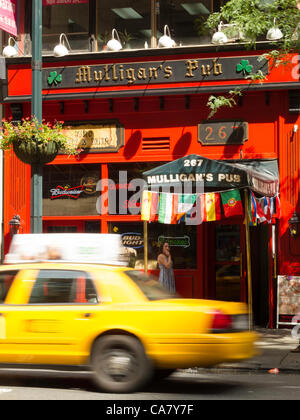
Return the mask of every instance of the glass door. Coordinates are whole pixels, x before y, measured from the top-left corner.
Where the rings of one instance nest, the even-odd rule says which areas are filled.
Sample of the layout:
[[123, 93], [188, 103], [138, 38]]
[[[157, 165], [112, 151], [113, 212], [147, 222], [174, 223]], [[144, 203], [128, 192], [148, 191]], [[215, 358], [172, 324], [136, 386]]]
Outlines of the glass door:
[[213, 283], [213, 287], [211, 287], [213, 298], [224, 301], [246, 301], [246, 274], [245, 241], [245, 231], [243, 223], [231, 224], [214, 223], [208, 228], [213, 231], [210, 240], [210, 249], [214, 249], [212, 253], [208, 253], [209, 277]]

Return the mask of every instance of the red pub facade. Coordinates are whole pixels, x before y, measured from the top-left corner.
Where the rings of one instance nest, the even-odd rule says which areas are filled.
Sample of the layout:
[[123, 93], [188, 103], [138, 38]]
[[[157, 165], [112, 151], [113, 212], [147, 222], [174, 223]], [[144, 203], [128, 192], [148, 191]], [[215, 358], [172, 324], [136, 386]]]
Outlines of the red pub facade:
[[[136, 267], [143, 269], [143, 224], [134, 192], [129, 189], [131, 180], [142, 177], [144, 171], [188, 155], [194, 154], [218, 161], [277, 160], [279, 169], [281, 217], [269, 223], [250, 227], [253, 306], [254, 320], [257, 325], [273, 327], [292, 320], [295, 309], [279, 309], [280, 288], [292, 285], [296, 291], [300, 272], [300, 236], [291, 236], [288, 223], [295, 211], [300, 217], [299, 188], [300, 151], [299, 145], [300, 105], [299, 58], [297, 54], [291, 55], [287, 66], [274, 67], [265, 60], [257, 59], [274, 47], [261, 41], [254, 50], [246, 50], [242, 44], [232, 43], [217, 47], [211, 44], [180, 46], [169, 48], [134, 48], [116, 52], [98, 51], [77, 51], [59, 59], [51, 54], [43, 55], [43, 118], [47, 121], [63, 120], [70, 138], [80, 146], [83, 151], [77, 156], [59, 155], [43, 168], [43, 232], [80, 232], [119, 233], [123, 235], [124, 243], [137, 251]], [[207, 222], [194, 226], [150, 223], [148, 229], [149, 270], [155, 273], [159, 243], [164, 239], [170, 242], [175, 264], [176, 289], [185, 297], [247, 301], [247, 261], [244, 216]], [[4, 154], [4, 253], [10, 245], [9, 220], [17, 213], [21, 219], [20, 233], [30, 233], [30, 198], [31, 166], [23, 163], [10, 151]], [[20, 56], [6, 60], [7, 80], [2, 85], [2, 102], [5, 107], [5, 118], [18, 119], [31, 116], [31, 56]], [[207, 104], [210, 95], [225, 95], [236, 87], [244, 91], [236, 106], [222, 108], [210, 119]], [[263, 67], [266, 77], [262, 82], [250, 81], [242, 64], [250, 66], [256, 71]], [[229, 141], [237, 121], [244, 124], [244, 135]], [[118, 206], [114, 209], [105, 203], [110, 187], [117, 198]], [[105, 197], [98, 185], [103, 178], [114, 181], [107, 188]], [[25, 22], [20, 21], [19, 31], [25, 33]]]

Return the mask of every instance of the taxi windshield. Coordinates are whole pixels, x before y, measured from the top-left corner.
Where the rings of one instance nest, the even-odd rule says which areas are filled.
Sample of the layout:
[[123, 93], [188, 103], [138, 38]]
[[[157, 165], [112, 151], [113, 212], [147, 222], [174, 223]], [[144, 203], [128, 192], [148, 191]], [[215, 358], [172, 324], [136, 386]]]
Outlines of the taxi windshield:
[[135, 270], [131, 270], [126, 272], [126, 273], [135, 283], [149, 300], [153, 300], [170, 299], [179, 298], [178, 294], [170, 292], [159, 283], [157, 278], [153, 276], [147, 275], [140, 271]]

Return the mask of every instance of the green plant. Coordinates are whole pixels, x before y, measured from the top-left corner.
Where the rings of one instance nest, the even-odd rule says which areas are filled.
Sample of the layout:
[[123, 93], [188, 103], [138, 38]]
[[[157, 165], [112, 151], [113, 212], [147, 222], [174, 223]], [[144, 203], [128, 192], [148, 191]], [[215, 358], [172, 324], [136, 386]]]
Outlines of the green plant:
[[124, 46], [128, 45], [130, 41], [135, 39], [130, 33], [129, 34], [125, 28], [124, 32], [120, 32], [120, 37], [122, 42]]
[[17, 122], [2, 120], [0, 148], [4, 150], [10, 149], [13, 144], [19, 142], [31, 143], [35, 142], [39, 145], [44, 145], [50, 142], [56, 143], [58, 149], [70, 155], [79, 153], [80, 151], [69, 143], [67, 136], [63, 133], [63, 122], [56, 122], [53, 124], [44, 121], [40, 122], [34, 117], [30, 118], [25, 118]]
[[300, 38], [299, 28], [300, 14], [300, 9], [295, 0], [230, 0], [221, 8], [220, 12], [212, 13], [208, 18], [206, 22], [207, 29], [216, 30], [220, 22], [228, 23], [236, 25], [243, 34], [243, 38], [247, 47], [255, 47], [255, 41], [258, 39], [266, 39], [266, 35], [269, 29], [274, 26], [274, 20], [276, 17], [276, 23], [284, 35], [282, 39], [276, 41], [277, 48], [282, 51], [287, 52], [292, 50], [295, 51], [299, 50]]
[[226, 96], [220, 95], [216, 96], [212, 95], [211, 94], [208, 100], [207, 105], [209, 107], [210, 111], [208, 118], [209, 120], [220, 108], [224, 107], [228, 107], [232, 108], [236, 103], [236, 99], [237, 97], [242, 95], [242, 93], [240, 90], [236, 89], [228, 92], [230, 93]]
[[[256, 40], [265, 39], [268, 31], [273, 26], [276, 18], [276, 24], [280, 29], [284, 36], [280, 39], [272, 42], [277, 48], [261, 55], [258, 60], [268, 60], [271, 68], [290, 64], [290, 58], [288, 53], [295, 52], [299, 52], [300, 46], [300, 0], [229, 0], [221, 9], [219, 13], [212, 13], [208, 18], [205, 24], [209, 30], [216, 30], [221, 21], [235, 26], [239, 31], [245, 48], [256, 48]], [[207, 104], [211, 111], [208, 118], [210, 118], [222, 107], [227, 106], [231, 107], [235, 105], [235, 95], [232, 90], [228, 96], [211, 96]], [[245, 78], [250, 80], [250, 85], [243, 90], [247, 90], [252, 83], [266, 81], [266, 76], [260, 69], [258, 72], [245, 75]], [[242, 95], [242, 91], [239, 91], [239, 95]]]

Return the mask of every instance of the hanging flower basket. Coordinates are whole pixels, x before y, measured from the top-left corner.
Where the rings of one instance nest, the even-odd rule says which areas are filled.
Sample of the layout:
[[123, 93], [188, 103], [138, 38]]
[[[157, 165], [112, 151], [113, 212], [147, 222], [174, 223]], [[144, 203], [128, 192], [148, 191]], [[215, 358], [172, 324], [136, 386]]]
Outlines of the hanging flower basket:
[[73, 154], [78, 154], [77, 150], [71, 147], [66, 136], [63, 132], [62, 122], [57, 122], [53, 124], [43, 122], [39, 123], [35, 117], [31, 119], [27, 118], [21, 121], [16, 123], [3, 120], [2, 130], [0, 144], [0, 149], [6, 150], [12, 147], [14, 152], [19, 159], [25, 163], [30, 164], [44, 164], [52, 161], [61, 150], [62, 153]]
[[30, 142], [25, 142], [21, 140], [17, 140], [13, 142], [13, 150], [18, 158], [23, 162], [29, 164], [35, 164], [39, 163], [43, 164], [48, 163], [54, 160], [57, 155], [59, 150], [57, 145], [54, 141], [50, 141], [46, 143], [35, 142], [34, 139]]

